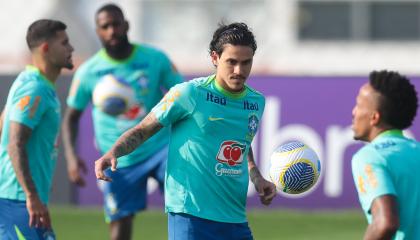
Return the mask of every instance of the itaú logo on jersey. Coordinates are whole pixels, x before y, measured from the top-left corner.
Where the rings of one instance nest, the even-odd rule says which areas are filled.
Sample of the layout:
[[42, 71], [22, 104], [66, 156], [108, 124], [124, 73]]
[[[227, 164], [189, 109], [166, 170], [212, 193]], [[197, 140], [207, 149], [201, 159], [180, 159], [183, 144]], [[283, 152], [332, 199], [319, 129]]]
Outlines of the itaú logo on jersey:
[[224, 141], [221, 145], [218, 153], [216, 158], [219, 162], [227, 164], [230, 166], [234, 166], [242, 163], [244, 157], [244, 153], [247, 146], [236, 141], [228, 140], [230, 141]]

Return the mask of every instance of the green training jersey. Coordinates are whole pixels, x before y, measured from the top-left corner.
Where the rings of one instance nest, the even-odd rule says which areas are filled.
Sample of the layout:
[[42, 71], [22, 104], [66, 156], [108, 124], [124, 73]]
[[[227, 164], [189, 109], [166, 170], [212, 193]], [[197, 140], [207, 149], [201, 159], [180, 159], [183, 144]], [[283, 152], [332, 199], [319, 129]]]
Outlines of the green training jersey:
[[[113, 116], [107, 114], [93, 105], [93, 123], [94, 127], [96, 144], [101, 152], [104, 153], [109, 150], [118, 138], [127, 130], [139, 123], [160, 100], [164, 96], [165, 89], [169, 89], [182, 81], [182, 77], [173, 66], [167, 56], [160, 51], [144, 45], [135, 45], [131, 56], [124, 60], [118, 61], [112, 58], [102, 49], [81, 66], [76, 72], [73, 80], [72, 85], [67, 101], [69, 106], [79, 110], [84, 110], [88, 104], [92, 102], [92, 94], [97, 84], [103, 79], [110, 75], [123, 82], [134, 90], [136, 100], [136, 104], [124, 114]], [[169, 129], [165, 129], [151, 138], [129, 155], [120, 158], [119, 167], [123, 167], [131, 165], [144, 160], [168, 143], [169, 137]]]
[[159, 122], [165, 126], [171, 125], [171, 134], [165, 184], [165, 207], [167, 212], [185, 213], [202, 218], [220, 222], [237, 223], [246, 222], [246, 202], [249, 179], [247, 156], [252, 141], [258, 128], [265, 104], [264, 96], [247, 86], [243, 92], [236, 94], [229, 93], [216, 83], [215, 76], [202, 78], [198, 78], [175, 86], [170, 91], [153, 110]]
[[61, 112], [60, 103], [55, 90], [55, 86], [41, 74], [39, 70], [32, 66], [28, 66], [26, 70], [21, 73], [14, 82], [9, 92], [5, 109], [0, 146], [0, 197], [3, 198], [17, 200], [25, 200], [26, 196], [16, 177], [7, 149], [9, 142], [9, 128], [12, 121], [22, 124], [32, 129], [31, 135], [25, 147], [27, 155], [30, 172], [38, 194], [42, 202], [46, 204], [48, 200], [57, 157], [57, 140], [60, 127]]
[[420, 176], [417, 172], [420, 167], [420, 143], [414, 140], [403, 137], [401, 130], [391, 130], [383, 133], [376, 137], [371, 143], [366, 145], [355, 154], [352, 161], [352, 167], [353, 175], [359, 196], [360, 202], [369, 223], [373, 222], [370, 209], [374, 199], [383, 195], [390, 194], [397, 198], [400, 222], [400, 227], [393, 239], [420, 239]]

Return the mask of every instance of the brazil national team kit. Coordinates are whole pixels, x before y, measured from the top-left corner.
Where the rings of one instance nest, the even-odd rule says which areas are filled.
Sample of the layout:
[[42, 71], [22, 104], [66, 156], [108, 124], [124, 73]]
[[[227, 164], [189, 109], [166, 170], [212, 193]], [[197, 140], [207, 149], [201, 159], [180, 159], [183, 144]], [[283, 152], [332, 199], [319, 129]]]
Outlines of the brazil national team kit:
[[[87, 61], [81, 65], [75, 74], [67, 101], [68, 106], [83, 111], [92, 101], [92, 95], [97, 84], [109, 78], [113, 78], [134, 90], [135, 102], [126, 113], [115, 116], [109, 115], [93, 105], [93, 117], [96, 145], [102, 154], [109, 150], [116, 141], [124, 132], [138, 124], [163, 97], [165, 89], [169, 89], [183, 80], [181, 76], [174, 68], [167, 56], [157, 49], [143, 45], [133, 45], [133, 52], [127, 59], [121, 60], [112, 59], [103, 48]], [[132, 214], [146, 207], [147, 189], [147, 178], [151, 175], [163, 183], [165, 163], [167, 156], [167, 146], [169, 139], [169, 128], [164, 128], [131, 153], [118, 159], [118, 172], [113, 172], [108, 169], [106, 173], [113, 179], [112, 183], [99, 181], [101, 189], [104, 194], [104, 202], [106, 222], [113, 221]]]
[[388, 194], [396, 196], [399, 207], [400, 227], [393, 239], [420, 239], [420, 204], [414, 200], [419, 197], [412, 197], [420, 195], [420, 178], [418, 172], [420, 168], [420, 143], [414, 140], [403, 137], [401, 130], [391, 130], [383, 133], [376, 137], [371, 143], [366, 145], [354, 155], [352, 162], [352, 169], [355, 182], [359, 194], [360, 202], [369, 223], [373, 222], [370, 209], [375, 198]]
[[[38, 69], [32, 66], [28, 66], [17, 78], [10, 89], [5, 109], [0, 147], [0, 236], [6, 236], [14, 239], [22, 234], [28, 237], [35, 237], [38, 235], [53, 234], [45, 231], [31, 229], [28, 225], [29, 219], [26, 208], [26, 197], [22, 187], [18, 181], [9, 156], [7, 151], [7, 147], [9, 143], [9, 130], [11, 121], [19, 123], [31, 129], [31, 135], [25, 147], [26, 148], [29, 168], [39, 197], [44, 204], [48, 203], [50, 190], [57, 157], [57, 139], [60, 127], [60, 103], [56, 94], [55, 86], [40, 73]], [[17, 235], [9, 236], [10, 232], [15, 232]], [[3, 232], [8, 229], [13, 229], [7, 233]]]
[[[123, 114], [116, 117], [108, 115], [94, 106], [93, 109], [93, 117], [96, 142], [100, 151], [104, 153], [109, 150], [118, 138], [127, 130], [133, 127], [143, 119], [153, 106], [157, 104], [164, 94], [161, 89], [162, 85], [165, 89], [169, 89], [176, 84], [182, 82], [182, 78], [173, 68], [168, 58], [158, 50], [141, 45], [134, 45], [134, 50], [130, 57], [122, 61], [118, 61], [109, 57], [104, 49], [102, 49], [79, 68], [75, 75], [71, 89], [67, 100], [67, 104], [72, 107], [79, 110], [84, 110], [92, 100], [92, 93], [96, 85], [106, 76], [111, 75], [126, 84], [130, 85], [135, 92], [137, 104], [129, 109], [126, 114]], [[168, 143], [168, 129], [163, 129], [130, 154], [118, 159], [118, 167], [122, 168], [144, 160], [160, 149]]]
[[261, 94], [247, 86], [243, 92], [236, 94], [229, 93], [216, 83], [215, 76], [206, 77], [194, 79], [186, 83], [178, 84], [169, 91], [157, 106], [152, 109], [160, 123], [165, 126], [171, 126], [171, 141], [169, 147], [169, 155], [165, 185], [165, 197], [166, 211], [172, 213], [184, 213], [201, 218], [220, 222], [233, 223], [246, 223], [246, 201], [249, 178], [247, 156], [252, 141], [258, 128], [264, 108], [265, 100]]

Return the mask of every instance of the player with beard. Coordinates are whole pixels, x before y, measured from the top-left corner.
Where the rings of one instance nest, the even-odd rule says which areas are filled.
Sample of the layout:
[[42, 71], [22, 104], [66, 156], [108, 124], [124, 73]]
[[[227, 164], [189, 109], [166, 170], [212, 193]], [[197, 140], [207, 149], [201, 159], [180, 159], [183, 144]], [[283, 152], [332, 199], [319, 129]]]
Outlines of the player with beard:
[[31, 52], [32, 62], [15, 80], [9, 92], [5, 109], [2, 115], [2, 127], [0, 145], [0, 239], [55, 239], [47, 206], [54, 171], [57, 158], [57, 143], [60, 126], [61, 112], [60, 103], [56, 93], [56, 81], [62, 68], [73, 69], [72, 56], [73, 48], [70, 44], [66, 31], [66, 25], [59, 21], [43, 19], [34, 22], [29, 26], [26, 37], [27, 43]]
[[[96, 145], [101, 153], [107, 152], [118, 137], [128, 129], [139, 123], [164, 95], [164, 89], [168, 89], [178, 83], [182, 82], [182, 78], [166, 55], [161, 51], [147, 45], [130, 43], [127, 36], [129, 25], [121, 9], [113, 4], [107, 4], [98, 9], [95, 16], [96, 26], [96, 32], [103, 46], [97, 53], [80, 66], [75, 74], [67, 101], [68, 107], [64, 116], [63, 137], [70, 181], [80, 185], [85, 185], [82, 173], [86, 168], [82, 159], [77, 155], [76, 141], [80, 116], [92, 100], [92, 95], [96, 85], [104, 79], [111, 77], [131, 87], [135, 93], [136, 99], [136, 104], [130, 108], [128, 112], [115, 116], [109, 115], [93, 105], [93, 121]], [[100, 188], [103, 192], [105, 216], [106, 222], [110, 223], [110, 231], [111, 239], [131, 239], [132, 224], [135, 213], [146, 208], [147, 192], [147, 177], [153, 177], [158, 181], [160, 189], [163, 189], [164, 174], [167, 155], [167, 149], [169, 129], [165, 129], [150, 139], [140, 148], [120, 160], [121, 171], [114, 173], [109, 172], [113, 177], [114, 181], [100, 184]]]

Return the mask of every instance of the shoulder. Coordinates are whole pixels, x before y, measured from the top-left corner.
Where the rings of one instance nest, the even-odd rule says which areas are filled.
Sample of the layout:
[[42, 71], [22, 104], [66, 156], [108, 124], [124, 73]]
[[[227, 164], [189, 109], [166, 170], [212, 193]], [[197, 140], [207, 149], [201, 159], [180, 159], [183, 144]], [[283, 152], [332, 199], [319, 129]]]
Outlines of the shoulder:
[[262, 93], [258, 91], [246, 84], [245, 85], [246, 89], [248, 90], [250, 94], [255, 96], [256, 97], [265, 99], [265, 97]]
[[100, 53], [102, 51], [99, 51], [93, 55], [80, 65], [76, 71], [76, 75], [85, 74], [86, 74], [94, 70], [103, 59], [103, 58]]
[[352, 164], [353, 168], [355, 168], [361, 165], [372, 164], [382, 164], [383, 162], [383, 157], [378, 150], [376, 146], [378, 145], [371, 143], [369, 143], [364, 146], [358, 151], [354, 155], [352, 159]]
[[146, 44], [135, 44], [135, 46], [138, 50], [138, 54], [145, 55], [150, 56], [148, 57], [166, 58], [167, 58], [167, 56], [164, 51], [156, 47]]
[[26, 71], [24, 71], [18, 76], [14, 83], [16, 89], [16, 93], [25, 94], [42, 94], [46, 92], [50, 89], [38, 75], [34, 73]]

